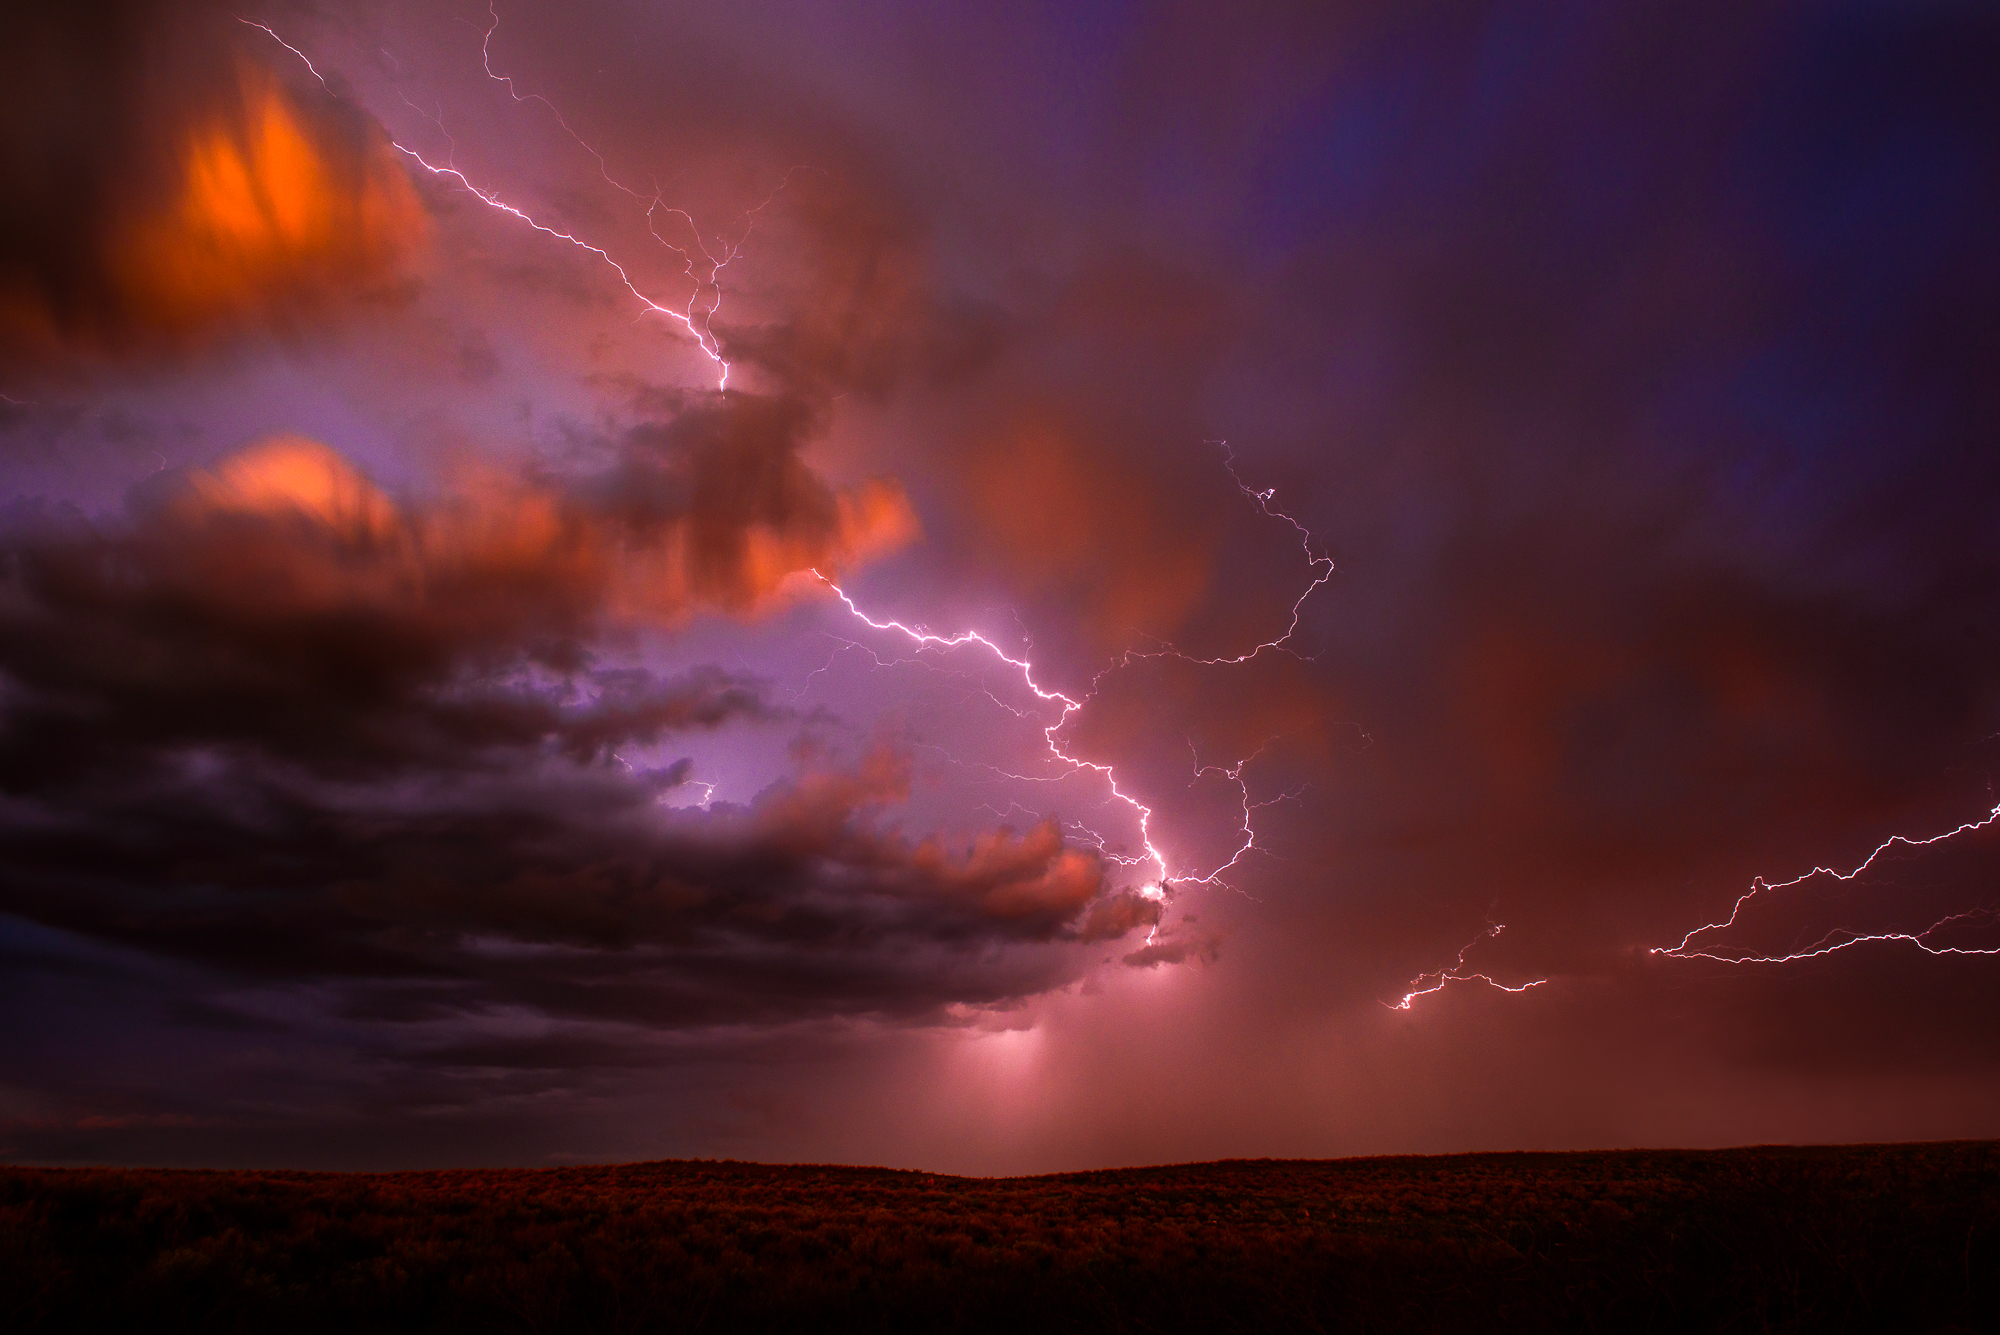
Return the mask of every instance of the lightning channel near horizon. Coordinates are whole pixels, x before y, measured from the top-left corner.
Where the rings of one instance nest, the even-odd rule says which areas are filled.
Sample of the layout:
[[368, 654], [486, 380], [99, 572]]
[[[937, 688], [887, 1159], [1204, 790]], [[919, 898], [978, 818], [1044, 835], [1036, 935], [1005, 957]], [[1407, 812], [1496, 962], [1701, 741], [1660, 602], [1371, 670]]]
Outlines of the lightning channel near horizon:
[[1459, 950], [1454, 964], [1444, 969], [1421, 974], [1411, 980], [1408, 991], [1396, 1002], [1381, 1003], [1392, 1010], [1411, 1011], [1417, 998], [1437, 993], [1453, 982], [1478, 982], [1503, 992], [1518, 994], [1546, 984], [1550, 980], [1541, 978], [1515, 985], [1503, 984], [1486, 973], [1466, 972], [1466, 956], [1480, 942], [1499, 937], [1505, 929], [1505, 924], [1489, 921], [1487, 930]]
[[[1647, 955], [1680, 960], [1703, 959], [1731, 965], [1785, 965], [1816, 959], [1864, 945], [1901, 944], [1913, 946], [1931, 956], [2000, 956], [2000, 946], [1940, 944], [1933, 939], [1955, 927], [2000, 925], [2000, 909], [1983, 905], [1944, 915], [1921, 930], [1864, 931], [1847, 928], [1831, 928], [1810, 943], [1782, 953], [1762, 953], [1697, 943], [1707, 934], [1724, 932], [1737, 925], [1747, 907], [1760, 896], [1797, 888], [1822, 877], [1837, 882], [1854, 882], [1895, 849], [1918, 850], [1934, 847], [2000, 824], [2000, 804], [1979, 819], [1966, 821], [1950, 830], [1923, 839], [1897, 834], [1884, 839], [1862, 861], [1844, 870], [1820, 865], [1782, 882], [1757, 876], [1749, 889], [1736, 898], [1726, 916], [1691, 929], [1674, 945], [1649, 947]], [[1481, 942], [1500, 935], [1502, 924], [1489, 924], [1489, 930], [1463, 947], [1451, 967], [1418, 975], [1398, 1002], [1382, 1004], [1396, 1010], [1411, 1010], [1416, 999], [1433, 994], [1454, 982], [1478, 982], [1512, 994], [1547, 983], [1546, 977], [1519, 985], [1502, 984], [1487, 974], [1466, 971], [1466, 954]]]
[[1832, 929], [1811, 944], [1784, 954], [1727, 953], [1722, 947], [1696, 949], [1696, 938], [1735, 926], [1747, 905], [1761, 894], [1796, 888], [1821, 877], [1851, 883], [1892, 850], [1899, 847], [1913, 850], [1936, 846], [2000, 823], [2000, 805], [1995, 805], [1984, 818], [1964, 822], [1951, 830], [1923, 839], [1891, 834], [1854, 867], [1844, 871], [1819, 865], [1788, 880], [1772, 882], [1760, 876], [1735, 900], [1727, 917], [1693, 928], [1675, 945], [1649, 948], [1648, 955], [1680, 959], [1706, 959], [1729, 964], [1784, 964], [1822, 957], [1865, 944], [1898, 943], [1913, 945], [1930, 955], [2000, 955], [2000, 946], [1980, 947], [1933, 944], [1930, 938], [1951, 926], [1971, 921], [2000, 922], [2000, 913], [1984, 906], [1949, 914], [1920, 931], [1861, 932], [1843, 928]]

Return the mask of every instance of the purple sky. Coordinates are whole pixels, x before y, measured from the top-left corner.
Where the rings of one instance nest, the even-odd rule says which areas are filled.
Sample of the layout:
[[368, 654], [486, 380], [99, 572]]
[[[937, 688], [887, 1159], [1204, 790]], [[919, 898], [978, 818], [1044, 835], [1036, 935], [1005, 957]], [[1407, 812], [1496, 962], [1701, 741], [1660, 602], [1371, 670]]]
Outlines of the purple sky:
[[0, 127], [0, 1155], [15, 1160], [370, 1167], [713, 1155], [1014, 1172], [1233, 1156], [2000, 1135], [2000, 802], [1998, 261], [2000, 24], [1976, 5], [1175, 6], [376, 4], [245, 9], [108, 0], [30, 17], [0, 59], [13, 98]]

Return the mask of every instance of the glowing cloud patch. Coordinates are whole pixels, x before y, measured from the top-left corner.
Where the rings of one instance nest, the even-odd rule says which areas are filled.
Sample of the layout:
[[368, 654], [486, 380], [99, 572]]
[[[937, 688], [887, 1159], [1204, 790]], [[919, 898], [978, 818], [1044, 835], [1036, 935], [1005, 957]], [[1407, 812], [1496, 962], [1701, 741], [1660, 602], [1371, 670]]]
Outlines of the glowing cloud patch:
[[354, 285], [386, 274], [425, 233], [422, 211], [404, 175], [378, 152], [354, 152], [311, 124], [274, 83], [246, 70], [239, 97], [217, 116], [189, 131], [180, 162], [178, 190], [166, 205], [131, 224], [114, 247], [110, 266], [131, 305], [151, 323], [169, 329], [193, 329], [285, 307], [321, 304]]

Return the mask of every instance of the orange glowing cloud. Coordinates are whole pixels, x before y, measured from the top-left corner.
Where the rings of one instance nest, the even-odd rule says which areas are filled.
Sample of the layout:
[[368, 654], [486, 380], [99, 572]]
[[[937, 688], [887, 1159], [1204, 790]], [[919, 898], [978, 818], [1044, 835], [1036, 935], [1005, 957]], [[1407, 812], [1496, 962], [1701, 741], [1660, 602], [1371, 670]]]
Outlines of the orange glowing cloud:
[[133, 302], [169, 327], [190, 328], [231, 320], [277, 303], [316, 303], [385, 273], [424, 235], [424, 215], [406, 178], [380, 150], [357, 152], [308, 123], [285, 93], [264, 77], [245, 71], [240, 97], [216, 118], [191, 130], [182, 152], [179, 191], [162, 210], [137, 221], [115, 246], [112, 265]]
[[[479, 472], [460, 476], [449, 498], [399, 504], [331, 448], [299, 436], [278, 436], [261, 441], [210, 467], [182, 473], [156, 510], [155, 539], [175, 545], [181, 570], [213, 596], [236, 606], [282, 606], [297, 610], [350, 604], [501, 632], [522, 618], [582, 622], [601, 616], [674, 622], [702, 606], [740, 613], [760, 611], [802, 570], [845, 568], [911, 535], [915, 521], [899, 487], [879, 479], [836, 494], [819, 485], [824, 504], [745, 523], [726, 549], [734, 563], [718, 560], [716, 530], [728, 519], [692, 511], [658, 514], [642, 527], [607, 515], [590, 489]], [[699, 563], [689, 553], [699, 545], [709, 550]]]
[[79, 235], [60, 239], [71, 251], [40, 266], [33, 256], [15, 257], [17, 274], [0, 273], [0, 340], [37, 359], [84, 350], [119, 353], [189, 345], [255, 322], [293, 330], [356, 298], [381, 293], [427, 235], [425, 214], [412, 187], [377, 132], [346, 109], [311, 112], [268, 75], [245, 63], [223, 89], [187, 106], [161, 109], [164, 125], [145, 137], [148, 149], [102, 190], [106, 203]]
[[[664, 532], [641, 534], [622, 543], [627, 578], [620, 584], [620, 609], [642, 614], [702, 604], [738, 611], [755, 609], [781, 593], [794, 576], [816, 569], [830, 576], [906, 544], [920, 532], [916, 515], [900, 485], [885, 479], [870, 479], [849, 490], [833, 494], [829, 514], [812, 516], [787, 515], [776, 521], [758, 520], [718, 536], [715, 521], [697, 518]], [[824, 587], [816, 577], [799, 590], [818, 593]]]
[[1005, 826], [977, 834], [962, 857], [956, 856], [938, 839], [927, 839], [916, 848], [912, 863], [937, 882], [975, 900], [987, 915], [1005, 919], [1047, 915], [1065, 921], [1098, 896], [1104, 885], [1104, 864], [1094, 852], [1066, 846], [1054, 820], [1044, 820], [1022, 835]]
[[220, 462], [214, 469], [189, 472], [189, 503], [214, 513], [278, 514], [289, 511], [351, 538], [388, 538], [401, 519], [392, 500], [332, 449], [303, 437], [277, 436], [260, 442]]

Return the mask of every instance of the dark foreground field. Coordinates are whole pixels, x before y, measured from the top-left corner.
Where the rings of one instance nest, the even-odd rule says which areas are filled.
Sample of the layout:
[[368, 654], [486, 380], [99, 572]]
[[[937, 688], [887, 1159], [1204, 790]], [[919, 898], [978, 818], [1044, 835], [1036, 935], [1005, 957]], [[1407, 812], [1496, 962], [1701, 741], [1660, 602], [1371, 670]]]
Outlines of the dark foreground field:
[[1311, 1162], [1253, 1161], [987, 1181], [870, 1169], [671, 1162], [605, 1168], [364, 1174], [0, 1169], [0, 1328], [9, 1331], [884, 1331], [2000, 1331], [2000, 1143], [1876, 1147], [1456, 1156]]

